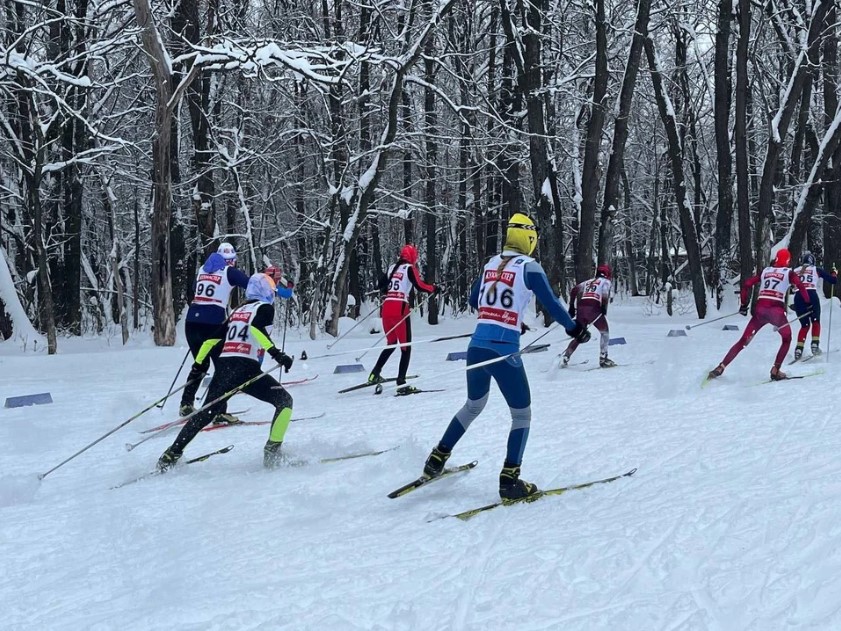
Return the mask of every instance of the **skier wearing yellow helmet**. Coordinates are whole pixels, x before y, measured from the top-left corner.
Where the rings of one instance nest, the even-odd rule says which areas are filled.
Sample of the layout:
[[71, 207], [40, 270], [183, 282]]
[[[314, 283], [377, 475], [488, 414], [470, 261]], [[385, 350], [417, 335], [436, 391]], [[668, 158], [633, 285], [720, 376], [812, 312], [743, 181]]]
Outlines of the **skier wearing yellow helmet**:
[[[519, 352], [522, 316], [534, 295], [570, 336], [581, 342], [589, 341], [590, 335], [584, 326], [575, 322], [554, 294], [542, 266], [531, 256], [537, 246], [538, 234], [534, 222], [524, 214], [516, 213], [509, 219], [503, 251], [488, 260], [481, 275], [472, 285], [470, 305], [478, 311], [478, 321], [467, 350], [467, 400], [451, 421], [438, 444], [432, 451], [425, 464], [423, 475], [430, 478], [441, 474], [453, 448], [486, 405], [489, 395], [491, 378], [495, 380], [510, 409], [512, 422], [508, 438], [506, 457], [499, 479], [499, 494], [502, 499], [519, 499], [537, 492], [537, 485], [520, 479], [521, 463], [529, 432], [531, 418], [529, 382]], [[474, 369], [469, 366], [495, 359], [500, 360]]]

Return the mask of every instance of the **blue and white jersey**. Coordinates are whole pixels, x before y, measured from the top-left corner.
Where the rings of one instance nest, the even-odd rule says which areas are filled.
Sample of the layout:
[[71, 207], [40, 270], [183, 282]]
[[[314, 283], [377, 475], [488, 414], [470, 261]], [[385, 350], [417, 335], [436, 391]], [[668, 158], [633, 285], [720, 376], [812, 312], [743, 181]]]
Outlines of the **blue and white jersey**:
[[248, 277], [241, 271], [234, 267], [227, 265], [221, 255], [213, 252], [198, 272], [195, 287], [193, 300], [188, 311], [186, 321], [191, 323], [212, 324], [222, 324], [226, 319], [231, 293], [234, 287], [246, 288], [248, 284]]
[[[570, 329], [576, 325], [552, 291], [547, 277], [541, 265], [531, 257], [512, 251], [505, 251], [500, 255], [492, 257], [485, 266], [481, 276], [473, 283], [470, 299], [470, 305], [479, 310], [479, 318], [470, 345], [492, 349], [504, 354], [519, 351], [520, 329], [523, 314], [530, 304], [532, 296], [536, 296], [538, 300], [564, 329]], [[506, 259], [505, 266], [501, 264]]]

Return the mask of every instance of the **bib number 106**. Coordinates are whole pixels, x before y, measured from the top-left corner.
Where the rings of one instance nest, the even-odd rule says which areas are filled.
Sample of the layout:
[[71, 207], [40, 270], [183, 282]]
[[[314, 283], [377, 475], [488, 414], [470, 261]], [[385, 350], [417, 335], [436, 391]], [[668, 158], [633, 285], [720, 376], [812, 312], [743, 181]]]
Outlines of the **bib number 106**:
[[480, 289], [479, 303], [489, 306], [494, 306], [499, 301], [500, 306], [506, 309], [510, 309], [513, 305], [514, 299], [514, 291], [510, 288], [505, 288], [498, 293], [497, 287], [492, 285], [488, 289], [484, 286]]

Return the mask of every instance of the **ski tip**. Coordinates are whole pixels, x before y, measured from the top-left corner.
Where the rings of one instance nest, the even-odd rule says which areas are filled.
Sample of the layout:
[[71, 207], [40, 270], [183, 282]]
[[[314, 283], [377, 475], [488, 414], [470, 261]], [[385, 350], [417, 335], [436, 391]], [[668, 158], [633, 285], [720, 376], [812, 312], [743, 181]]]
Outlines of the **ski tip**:
[[134, 447], [134, 445], [130, 443], [125, 443], [124, 448], [125, 446], [126, 451], [127, 451], [131, 452]]
[[628, 477], [632, 476], [633, 475], [637, 472], [638, 469], [636, 467], [634, 468], [633, 468], [625, 474], [624, 475]]
[[233, 444], [219, 450], [218, 454], [219, 453], [226, 453], [231, 451], [234, 447], [234, 445]]

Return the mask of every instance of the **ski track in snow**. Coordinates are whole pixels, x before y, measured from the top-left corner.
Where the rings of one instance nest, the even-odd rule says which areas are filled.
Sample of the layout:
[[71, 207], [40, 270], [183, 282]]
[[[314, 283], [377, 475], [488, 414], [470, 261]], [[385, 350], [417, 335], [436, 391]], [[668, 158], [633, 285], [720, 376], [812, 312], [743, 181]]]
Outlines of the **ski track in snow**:
[[[188, 458], [234, 443], [233, 452], [113, 491], [110, 487], [150, 470], [175, 433], [153, 439], [129, 453], [122, 446], [176, 414], [177, 396], [162, 413], [155, 409], [47, 477], [36, 490], [33, 479], [165, 393], [185, 348], [158, 349], [139, 342], [121, 351], [98, 340], [62, 340], [59, 356], [22, 356], [13, 346], [0, 344], [0, 365], [8, 377], [0, 385], [0, 396], [51, 391], [54, 404], [0, 411], [0, 599], [4, 629], [447, 629], [467, 631], [512, 627], [519, 629], [761, 630], [841, 628], [841, 441], [833, 413], [822, 403], [838, 382], [841, 361], [785, 367], [793, 375], [823, 368], [824, 374], [786, 383], [765, 384], [779, 337], [765, 327], [721, 377], [702, 389], [701, 380], [740, 335], [715, 324], [695, 329], [685, 338], [666, 338], [666, 333], [693, 320], [642, 316], [640, 302], [611, 309], [611, 336], [624, 336], [629, 343], [609, 348], [619, 368], [596, 370], [598, 339], [580, 347], [572, 360], [589, 364], [561, 370], [554, 367], [567, 342], [560, 331], [545, 336], [551, 351], [524, 356], [532, 387], [533, 421], [522, 476], [544, 488], [585, 482], [639, 468], [632, 478], [484, 513], [467, 522], [451, 519], [425, 523], [430, 516], [456, 512], [494, 501], [511, 417], [495, 386], [486, 409], [455, 449], [451, 464], [479, 460], [479, 467], [391, 501], [385, 494], [420, 474], [425, 457], [465, 398], [464, 374], [442, 374], [465, 363], [443, 361], [448, 352], [464, 350], [466, 339], [418, 346], [410, 366], [420, 388], [446, 388], [445, 392], [407, 397], [336, 391], [364, 380], [367, 374], [331, 375], [336, 363], [354, 363], [354, 355], [296, 362], [288, 379], [320, 374], [319, 380], [291, 389], [297, 417], [326, 411], [326, 417], [291, 424], [284, 448], [293, 465], [268, 473], [260, 463], [267, 427], [238, 427], [200, 434], [185, 451]], [[473, 318], [447, 320], [433, 328], [415, 318], [416, 339], [471, 331]], [[330, 339], [315, 341], [290, 330], [287, 352], [321, 355]], [[250, 407], [245, 420], [267, 420], [272, 410], [238, 395], [231, 408]], [[359, 330], [330, 351], [368, 347], [374, 338]], [[381, 456], [326, 463], [319, 459], [398, 446]], [[362, 362], [370, 370], [377, 356], [373, 351]], [[384, 372], [396, 373], [396, 355]], [[525, 335], [524, 345], [545, 331]]]

